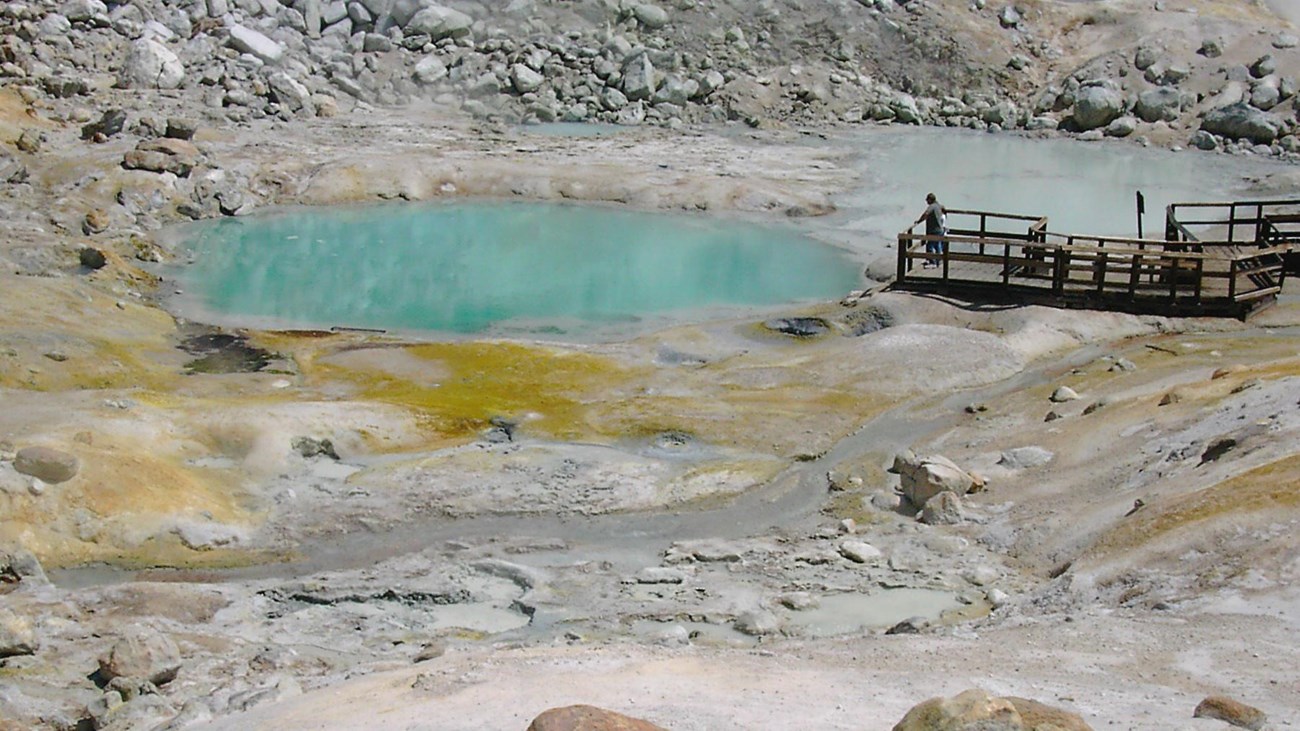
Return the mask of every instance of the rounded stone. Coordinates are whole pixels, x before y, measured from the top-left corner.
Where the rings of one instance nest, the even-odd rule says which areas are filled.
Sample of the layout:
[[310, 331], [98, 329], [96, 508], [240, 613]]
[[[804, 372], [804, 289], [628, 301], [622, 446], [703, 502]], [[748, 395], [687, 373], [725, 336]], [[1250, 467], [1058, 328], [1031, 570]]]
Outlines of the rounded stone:
[[75, 455], [52, 448], [38, 446], [21, 449], [16, 454], [13, 465], [17, 472], [39, 479], [44, 482], [54, 484], [65, 482], [75, 477], [79, 470], [79, 461]]

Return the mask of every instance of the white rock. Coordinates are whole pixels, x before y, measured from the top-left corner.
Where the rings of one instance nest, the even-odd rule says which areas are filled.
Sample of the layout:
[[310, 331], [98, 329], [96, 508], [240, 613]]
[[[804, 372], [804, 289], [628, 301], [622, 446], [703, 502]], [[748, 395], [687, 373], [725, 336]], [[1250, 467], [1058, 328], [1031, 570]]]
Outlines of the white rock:
[[1079, 399], [1080, 397], [1078, 393], [1068, 386], [1060, 386], [1050, 395], [1050, 400], [1055, 403], [1060, 403]]
[[460, 37], [469, 34], [473, 21], [468, 15], [452, 9], [436, 5], [424, 8], [414, 14], [403, 29], [408, 35], [417, 34], [427, 34], [435, 41], [448, 37]]
[[1000, 573], [996, 568], [986, 565], [980, 565], [967, 570], [962, 577], [975, 586], [986, 586], [994, 582], [1000, 577]]
[[421, 84], [432, 84], [442, 79], [448, 75], [448, 71], [442, 60], [438, 57], [433, 55], [429, 55], [417, 62], [413, 74], [414, 78]]
[[255, 30], [236, 24], [229, 29], [231, 46], [242, 53], [247, 53], [259, 59], [264, 63], [271, 64], [279, 62], [284, 54], [284, 48], [277, 42]]
[[1010, 597], [1005, 591], [995, 588], [986, 592], [986, 598], [991, 606], [996, 609], [1006, 606], [1010, 601]]
[[655, 5], [647, 4], [640, 4], [634, 7], [633, 13], [638, 22], [649, 29], [657, 29], [661, 28], [667, 24], [669, 19], [668, 13], [662, 8]]
[[863, 541], [851, 540], [845, 540], [840, 543], [838, 547], [840, 554], [852, 561], [859, 563], [866, 563], [874, 561], [881, 558], [882, 554], [879, 549]]
[[645, 584], [682, 584], [686, 578], [685, 572], [679, 569], [670, 567], [647, 567], [638, 572], [635, 577], [636, 583]]
[[544, 76], [523, 64], [516, 64], [511, 67], [510, 74], [510, 80], [516, 92], [523, 94], [533, 92], [540, 88], [544, 81]]
[[1054, 457], [1054, 453], [1041, 447], [1035, 446], [1027, 446], [1007, 450], [1001, 453], [998, 465], [1008, 469], [1015, 470], [1026, 469], [1040, 466], [1049, 463]]

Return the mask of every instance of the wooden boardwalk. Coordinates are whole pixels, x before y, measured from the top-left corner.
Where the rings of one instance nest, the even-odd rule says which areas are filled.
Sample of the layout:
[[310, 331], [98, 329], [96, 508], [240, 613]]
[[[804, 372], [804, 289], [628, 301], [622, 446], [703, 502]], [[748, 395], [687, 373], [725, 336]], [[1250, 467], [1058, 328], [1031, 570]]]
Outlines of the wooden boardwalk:
[[[915, 233], [916, 226], [899, 234], [897, 273], [891, 288], [962, 296], [977, 301], [1044, 304], [1158, 314], [1244, 317], [1274, 301], [1300, 248], [1300, 201], [1175, 204], [1166, 209], [1166, 239], [1149, 239], [1050, 233], [1047, 218], [968, 210], [948, 210], [948, 235], [934, 238]], [[941, 250], [937, 255], [925, 252], [926, 242], [937, 242]]]

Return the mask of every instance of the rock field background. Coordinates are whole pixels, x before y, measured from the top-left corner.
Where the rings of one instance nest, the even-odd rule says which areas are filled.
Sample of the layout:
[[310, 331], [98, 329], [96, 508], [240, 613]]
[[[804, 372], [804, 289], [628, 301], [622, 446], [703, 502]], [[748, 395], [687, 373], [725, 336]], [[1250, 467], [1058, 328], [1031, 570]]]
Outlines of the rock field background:
[[[1256, 708], [1232, 717], [1246, 727], [1291, 728], [1299, 716], [1300, 355], [1295, 287], [1248, 322], [983, 306], [880, 292], [762, 317], [684, 324], [613, 343], [408, 339], [362, 332], [224, 330], [170, 309], [178, 224], [292, 206], [472, 197], [568, 200], [749, 218], [815, 220], [857, 183], [853, 144], [886, 125], [939, 125], [1113, 146], [1151, 145], [1259, 163], [1252, 190], [1262, 197], [1294, 197], [1299, 59], [1295, 7], [1230, 0], [713, 2], [270, 0], [104, 3], [99, 0], [0, 3], [0, 729], [521, 729], [548, 707], [591, 703], [674, 729], [886, 729], [928, 697], [1013, 728], [1035, 728], [1026, 697], [1071, 712], [1089, 727], [1224, 729], [1206, 696], [1226, 696]], [[621, 132], [593, 137], [533, 134], [519, 124], [556, 121], [615, 124]], [[786, 332], [797, 317], [819, 323], [809, 338]]]

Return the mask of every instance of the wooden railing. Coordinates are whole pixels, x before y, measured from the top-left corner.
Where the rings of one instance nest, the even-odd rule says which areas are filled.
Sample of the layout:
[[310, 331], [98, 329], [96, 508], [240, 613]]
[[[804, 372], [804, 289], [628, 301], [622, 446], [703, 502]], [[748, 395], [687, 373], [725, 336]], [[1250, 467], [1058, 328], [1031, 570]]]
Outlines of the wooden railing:
[[1285, 200], [1171, 204], [1166, 210], [1166, 239], [1180, 241], [1199, 241], [1206, 239], [1253, 245], [1283, 247], [1284, 272], [1300, 274], [1300, 199]]
[[[899, 234], [896, 287], [910, 289], [962, 290], [1076, 305], [1135, 311], [1163, 311], [1172, 313], [1244, 315], [1279, 292], [1285, 275], [1282, 261], [1291, 242], [1269, 239], [1300, 235], [1300, 218], [1271, 220], [1258, 209], [1245, 210], [1246, 204], [1236, 204], [1225, 220], [1190, 221], [1191, 225], [1229, 226], [1229, 240], [1200, 240], [1182, 219], [1168, 217], [1169, 240], [1049, 233], [1046, 218], [969, 210], [948, 210], [948, 235], [932, 236], [916, 233], [917, 225]], [[937, 241], [939, 253], [926, 253], [925, 244]], [[932, 270], [919, 265], [926, 259], [938, 265]], [[1247, 225], [1255, 226], [1251, 239], [1245, 237]], [[1207, 205], [1179, 204], [1187, 208], [1211, 208]]]

